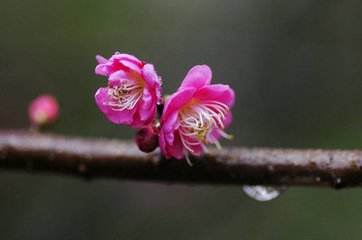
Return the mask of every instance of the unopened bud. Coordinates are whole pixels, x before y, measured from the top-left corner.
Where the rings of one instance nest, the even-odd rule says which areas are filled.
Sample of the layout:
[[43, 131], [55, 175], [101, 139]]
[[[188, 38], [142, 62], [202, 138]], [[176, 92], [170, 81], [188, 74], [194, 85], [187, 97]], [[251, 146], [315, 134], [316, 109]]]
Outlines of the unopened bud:
[[42, 126], [50, 123], [55, 121], [57, 119], [59, 110], [59, 106], [57, 101], [53, 96], [47, 95], [41, 95], [34, 99], [30, 104], [28, 110], [28, 114], [30, 119], [32, 123], [33, 124], [37, 126]]
[[153, 125], [148, 125], [140, 128], [136, 134], [136, 143], [140, 150], [147, 153], [154, 151], [159, 145], [158, 140], [159, 131], [158, 128]]

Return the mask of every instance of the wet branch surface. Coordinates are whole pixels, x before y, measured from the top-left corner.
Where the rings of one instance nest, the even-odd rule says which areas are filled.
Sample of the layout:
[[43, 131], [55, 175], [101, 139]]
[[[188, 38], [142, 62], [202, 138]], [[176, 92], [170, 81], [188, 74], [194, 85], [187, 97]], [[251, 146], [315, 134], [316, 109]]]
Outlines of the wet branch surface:
[[18, 170], [36, 173], [40, 172], [65, 174], [86, 179], [103, 178], [116, 178], [120, 179], [154, 181], [169, 183], [210, 184], [238, 184], [289, 185], [320, 186], [330, 186], [337, 188], [356, 186], [360, 186], [362, 181], [362, 151], [332, 150], [309, 150], [254, 148], [230, 147], [221, 152], [212, 152], [199, 157], [191, 157], [192, 167], [184, 160], [165, 160], [158, 151], [148, 154], [140, 152], [134, 143], [124, 141], [100, 139], [91, 139], [50, 135], [33, 134], [28, 132], [10, 131], [0, 131], [0, 170]]

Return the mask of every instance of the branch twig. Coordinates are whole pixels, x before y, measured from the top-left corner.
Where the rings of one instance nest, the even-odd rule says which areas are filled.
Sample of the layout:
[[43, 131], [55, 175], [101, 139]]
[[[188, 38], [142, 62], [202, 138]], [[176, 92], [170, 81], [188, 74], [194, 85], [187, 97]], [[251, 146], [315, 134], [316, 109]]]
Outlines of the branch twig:
[[90, 179], [100, 177], [107, 177], [125, 179], [157, 181], [172, 183], [179, 183], [232, 184], [297, 185], [331, 186], [338, 188], [349, 186], [360, 186], [362, 181], [362, 151], [316, 150], [274, 149], [260, 148], [229, 148], [220, 153], [215, 152], [199, 157], [191, 157], [192, 168], [183, 160], [166, 160], [162, 158], [159, 152], [148, 154], [141, 153], [133, 143], [113, 140], [87, 139], [49, 135], [40, 135], [23, 132], [0, 131], [0, 169], [10, 169], [37, 172], [61, 173]]

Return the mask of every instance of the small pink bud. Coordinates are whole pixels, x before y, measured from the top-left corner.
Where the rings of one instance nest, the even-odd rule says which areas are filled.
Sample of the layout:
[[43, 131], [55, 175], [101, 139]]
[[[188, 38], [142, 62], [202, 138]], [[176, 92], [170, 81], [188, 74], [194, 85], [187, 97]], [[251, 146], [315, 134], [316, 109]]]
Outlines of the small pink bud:
[[52, 96], [48, 95], [41, 95], [34, 99], [30, 104], [28, 108], [28, 114], [31, 121], [33, 125], [40, 126], [45, 125], [55, 121], [56, 120], [58, 116], [59, 108], [57, 100]]
[[158, 142], [159, 129], [153, 125], [148, 125], [140, 128], [136, 134], [136, 143], [140, 150], [147, 153], [154, 151], [159, 145]]

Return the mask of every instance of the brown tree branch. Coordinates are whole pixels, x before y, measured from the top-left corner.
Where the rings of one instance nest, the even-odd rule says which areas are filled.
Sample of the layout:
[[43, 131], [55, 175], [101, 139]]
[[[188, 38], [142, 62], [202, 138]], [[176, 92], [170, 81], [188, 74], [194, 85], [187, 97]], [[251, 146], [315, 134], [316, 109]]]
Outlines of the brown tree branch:
[[132, 142], [98, 139], [88, 139], [50, 135], [42, 135], [20, 132], [0, 131], [0, 169], [9, 169], [36, 172], [61, 173], [90, 179], [100, 177], [106, 177], [137, 180], [160, 181], [170, 183], [239, 184], [288, 185], [300, 185], [331, 186], [338, 188], [349, 186], [360, 186], [362, 179], [362, 151], [316, 150], [274, 149], [260, 148], [232, 148], [226, 149], [222, 152], [213, 152], [200, 157], [191, 157], [192, 167], [183, 160], [165, 160], [158, 152], [147, 154], [141, 153]]

